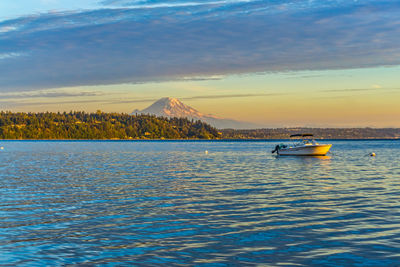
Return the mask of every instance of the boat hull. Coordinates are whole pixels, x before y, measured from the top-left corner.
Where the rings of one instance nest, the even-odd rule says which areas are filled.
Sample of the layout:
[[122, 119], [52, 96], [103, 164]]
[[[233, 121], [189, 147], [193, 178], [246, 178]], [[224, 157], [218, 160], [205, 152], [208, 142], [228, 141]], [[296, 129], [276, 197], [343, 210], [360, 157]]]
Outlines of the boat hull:
[[325, 156], [329, 151], [332, 145], [330, 144], [319, 144], [317, 145], [311, 145], [295, 147], [285, 148], [278, 150], [278, 154], [286, 156], [287, 155], [302, 156]]

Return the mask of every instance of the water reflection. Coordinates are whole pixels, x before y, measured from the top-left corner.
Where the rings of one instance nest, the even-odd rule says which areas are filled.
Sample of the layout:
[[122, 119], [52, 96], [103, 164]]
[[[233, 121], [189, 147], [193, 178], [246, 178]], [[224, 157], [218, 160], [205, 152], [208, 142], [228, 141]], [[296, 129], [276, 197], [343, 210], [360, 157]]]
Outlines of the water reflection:
[[[334, 142], [335, 155], [322, 157], [272, 157], [267, 144], [258, 142], [232, 143], [201, 142], [197, 143], [153, 143], [83, 142], [73, 143], [51, 142], [7, 142], [7, 151], [0, 153], [0, 218], [1, 264], [48, 265], [80, 264], [99, 265], [110, 263], [121, 263], [137, 265], [187, 265], [206, 264], [249, 265], [265, 264], [270, 265], [332, 265], [336, 264], [373, 266], [394, 265], [400, 260], [396, 242], [400, 234], [399, 222], [400, 148], [398, 141], [386, 141], [390, 144]], [[373, 160], [362, 156], [366, 150], [378, 150], [380, 156]]]

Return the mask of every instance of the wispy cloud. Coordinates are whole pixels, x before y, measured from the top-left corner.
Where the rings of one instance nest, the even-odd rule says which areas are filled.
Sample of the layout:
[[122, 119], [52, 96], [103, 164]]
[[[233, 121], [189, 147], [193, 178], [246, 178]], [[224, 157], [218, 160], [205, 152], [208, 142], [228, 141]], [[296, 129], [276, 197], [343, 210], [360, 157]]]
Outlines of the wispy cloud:
[[381, 1], [310, 1], [306, 0], [264, 1], [253, 0], [188, 2], [178, 0], [173, 2], [165, 1], [103, 1], [103, 7], [95, 10], [60, 12], [35, 15], [0, 22], [0, 91], [29, 90], [72, 86], [163, 81], [244, 73], [282, 71], [338, 69], [395, 65], [400, 64], [400, 31], [399, 24], [400, 2], [387, 0]]
[[10, 52], [8, 53], [0, 53], [0, 60], [2, 60], [12, 58], [18, 57], [23, 55], [22, 53], [14, 52]]
[[17, 27], [13, 26], [2, 26], [4, 27], [0, 27], [0, 34], [3, 33], [5, 33], [13, 31], [17, 29]]
[[42, 101], [20, 100], [11, 100], [13, 101], [7, 100], [0, 100], [0, 108], [4, 110], [5, 109], [9, 108], [26, 107], [35, 107], [42, 106], [57, 105], [61, 106], [71, 104], [87, 104], [92, 103], [105, 104], [106, 100], [74, 100], [54, 101], [50, 102], [46, 101]]
[[322, 90], [321, 92], [329, 93], [336, 92], [357, 92], [372, 91], [376, 91], [376, 89], [372, 88], [352, 88], [350, 89], [336, 89]]
[[[320, 92], [328, 93], [337, 92], [350, 92], [348, 93], [355, 92], [362, 92], [371, 91], [376, 92], [391, 91], [395, 91], [400, 90], [400, 88], [392, 87], [388, 88], [380, 86], [381, 87], [374, 87], [374, 86], [371, 88], [357, 88], [339, 89], [335, 89], [321, 90]], [[381, 90], [376, 90], [379, 89]]]
[[208, 5], [221, 5], [230, 4], [245, 3], [254, 2], [250, 0], [222, 0], [220, 1], [176, 1], [172, 2], [162, 1], [104, 1], [101, 3], [107, 6], [122, 7], [127, 7], [136, 9], [159, 8], [164, 8], [187, 7], [194, 7]]
[[[178, 99], [183, 100], [194, 100], [213, 99], [218, 99], [239, 98], [253, 97], [274, 96], [280, 96], [285, 94], [279, 93], [257, 93], [255, 94], [231, 94], [209, 95], [202, 95], [186, 97], [181, 97]], [[112, 101], [108, 102], [111, 104], [120, 104], [139, 103], [148, 103], [153, 102], [158, 100], [160, 98], [140, 98], [138, 99], [132, 99]]]
[[100, 96], [104, 94], [103, 92], [95, 91], [81, 92], [77, 92], [55, 91], [34, 91], [33, 92], [29, 92], [7, 93], [0, 93], [0, 99], [22, 99], [43, 98], [56, 98], [77, 97], [85, 97]]
[[188, 97], [180, 98], [183, 100], [190, 100], [209, 99], [219, 99], [236, 98], [255, 97], [275, 96], [281, 96], [286, 94], [280, 93], [256, 93], [254, 94], [232, 94], [212, 95], [204, 95]]

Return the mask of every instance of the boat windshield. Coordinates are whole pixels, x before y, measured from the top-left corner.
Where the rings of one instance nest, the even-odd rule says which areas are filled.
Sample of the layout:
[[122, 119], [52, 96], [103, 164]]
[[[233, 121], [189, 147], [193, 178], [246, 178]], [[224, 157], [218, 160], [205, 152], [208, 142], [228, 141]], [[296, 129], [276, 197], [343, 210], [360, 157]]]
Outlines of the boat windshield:
[[[317, 145], [318, 144], [314, 139], [304, 138], [302, 139], [298, 139], [297, 142], [294, 142], [292, 145], [293, 147], [296, 146], [313, 145]], [[292, 140], [294, 141], [296, 140]]]
[[303, 139], [302, 143], [306, 145], [315, 145], [318, 143], [313, 139]]
[[314, 145], [318, 145], [318, 143], [314, 140], [313, 135], [314, 134], [309, 134], [305, 133], [307, 134], [296, 134], [290, 135], [290, 138], [292, 138], [293, 142], [291, 146], [291, 147], [304, 146]]

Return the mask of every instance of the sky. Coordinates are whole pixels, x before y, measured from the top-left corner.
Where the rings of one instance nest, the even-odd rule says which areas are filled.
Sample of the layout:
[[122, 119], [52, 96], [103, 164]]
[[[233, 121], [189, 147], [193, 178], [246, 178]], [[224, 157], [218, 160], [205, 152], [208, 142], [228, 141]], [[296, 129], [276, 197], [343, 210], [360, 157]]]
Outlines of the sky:
[[204, 0], [200, 1], [164, 0], [0, 0], [0, 110], [31, 112], [81, 110], [131, 113], [134, 109], [143, 109], [161, 97], [175, 97], [203, 113], [255, 123], [263, 127], [289, 127], [298, 126], [321, 127], [400, 127], [400, 15], [400, 2], [392, 0], [329, 0], [325, 1], [303, 0]]

